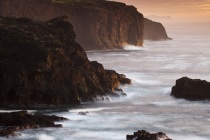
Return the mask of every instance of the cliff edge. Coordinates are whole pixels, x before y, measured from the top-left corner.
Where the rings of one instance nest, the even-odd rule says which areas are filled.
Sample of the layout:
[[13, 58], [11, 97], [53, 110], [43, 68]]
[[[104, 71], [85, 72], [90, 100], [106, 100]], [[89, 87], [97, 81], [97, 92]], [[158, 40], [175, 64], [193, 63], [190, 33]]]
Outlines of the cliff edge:
[[67, 21], [67, 16], [59, 17], [46, 22], [36, 22], [26, 18], [10, 18], [0, 17], [0, 100], [1, 98], [0, 107], [17, 106], [32, 106], [37, 107], [45, 105], [47, 106], [52, 105], [70, 105], [88, 101], [94, 101], [98, 96], [102, 98], [104, 96], [108, 94], [115, 95], [114, 90], [121, 84], [129, 84], [131, 81], [121, 74], [119, 74], [112, 70], [105, 70], [101, 64], [95, 61], [91, 62], [89, 61], [83, 48], [77, 43], [74, 41], [76, 36], [73, 30], [73, 26]]
[[144, 39], [147, 40], [157, 41], [158, 40], [171, 40], [170, 36], [169, 38], [168, 36], [164, 26], [161, 23], [150, 20], [151, 19], [144, 18]]
[[44, 21], [63, 15], [67, 15], [74, 28], [77, 35], [76, 41], [83, 46], [85, 50], [90, 50], [113, 49], [123, 49], [123, 45], [129, 44], [138, 46], [142, 46], [143, 42], [143, 24], [144, 19], [142, 14], [138, 12], [136, 8], [132, 6], [127, 6], [126, 4], [112, 1], [98, 0], [82, 0], [80, 1], [66, 0], [6, 0], [0, 0], [0, 15], [3, 16], [26, 17], [32, 18], [33, 20]]

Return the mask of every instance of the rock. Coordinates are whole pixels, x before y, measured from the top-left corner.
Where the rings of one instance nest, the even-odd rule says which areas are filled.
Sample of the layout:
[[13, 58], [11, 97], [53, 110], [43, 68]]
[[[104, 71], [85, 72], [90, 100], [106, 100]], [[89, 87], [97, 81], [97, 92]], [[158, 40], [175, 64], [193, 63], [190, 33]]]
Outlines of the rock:
[[26, 129], [31, 129], [43, 127], [62, 127], [62, 125], [60, 124], [56, 124], [53, 122], [58, 121], [65, 121], [69, 120], [66, 118], [55, 116], [51, 116], [39, 114], [36, 114], [32, 115], [27, 113], [27, 111], [21, 111], [17, 112], [5, 113], [0, 113], [0, 127], [1, 125], [0, 132], [0, 137], [8, 137], [21, 135], [20, 134], [15, 132], [18, 131]]
[[161, 23], [156, 22], [146, 18], [144, 18], [144, 39], [147, 40], [157, 41], [158, 40], [171, 40], [171, 38], [169, 38], [164, 27]]
[[93, 101], [94, 98], [98, 96], [104, 96], [111, 91], [111, 93], [121, 84], [130, 84], [131, 80], [120, 74], [112, 70], [105, 70], [101, 64], [95, 61], [90, 63], [83, 48], [77, 43], [75, 41], [76, 36], [73, 30], [73, 26], [68, 21], [67, 16], [61, 16], [46, 22], [39, 22], [26, 18], [8, 18], [0, 17], [0, 92], [1, 90], [0, 97], [1, 100], [0, 107], [34, 107], [34, 108], [46, 106], [51, 106], [79, 104], [80, 102]]
[[187, 77], [183, 77], [177, 80], [176, 81], [176, 85], [172, 87], [171, 95], [178, 98], [182, 98], [190, 100], [201, 100], [210, 99], [210, 82], [204, 81], [206, 80], [195, 79], [191, 79]]
[[69, 21], [73, 24], [77, 37], [76, 41], [83, 46], [85, 50], [118, 49], [123, 49], [123, 45], [129, 44], [138, 46], [142, 46], [143, 42], [143, 31], [144, 25], [143, 21], [144, 19], [142, 14], [138, 12], [136, 8], [132, 6], [129, 6], [123, 3], [111, 1], [99, 0], [83, 0], [79, 1], [51, 0], [17, 0], [19, 1], [11, 0], [0, 0], [0, 15], [3, 16], [28, 17], [38, 21], [46, 21], [51, 19], [65, 14], [69, 17]]
[[127, 96], [126, 92], [125, 94], [122, 89], [117, 88], [113, 90], [115, 91], [114, 92], [119, 96]]
[[168, 137], [165, 133], [161, 132], [155, 133], [150, 133], [144, 130], [140, 130], [136, 132], [135, 131], [133, 135], [128, 135], [126, 136], [126, 140], [173, 140], [169, 138]]
[[86, 115], [90, 112], [86, 111], [84, 112], [78, 112], [78, 115]]

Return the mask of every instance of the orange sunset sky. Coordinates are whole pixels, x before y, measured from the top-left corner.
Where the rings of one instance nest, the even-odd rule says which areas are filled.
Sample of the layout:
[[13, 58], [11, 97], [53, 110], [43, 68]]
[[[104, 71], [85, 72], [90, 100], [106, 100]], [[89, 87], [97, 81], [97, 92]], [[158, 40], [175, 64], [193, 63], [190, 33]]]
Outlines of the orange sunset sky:
[[115, 0], [113, 1], [123, 2], [129, 5], [133, 5], [138, 8], [138, 11], [144, 14], [145, 17], [149, 17], [150, 19], [162, 21], [167, 22], [173, 21], [173, 22], [177, 21], [178, 22], [210, 22], [210, 0]]

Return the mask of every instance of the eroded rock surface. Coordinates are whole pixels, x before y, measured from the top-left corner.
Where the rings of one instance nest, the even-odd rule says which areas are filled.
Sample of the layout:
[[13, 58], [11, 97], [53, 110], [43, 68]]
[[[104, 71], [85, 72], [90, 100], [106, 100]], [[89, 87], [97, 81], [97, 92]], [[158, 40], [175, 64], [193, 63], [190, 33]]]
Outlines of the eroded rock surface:
[[77, 37], [76, 41], [86, 50], [116, 49], [123, 49], [123, 45], [130, 44], [138, 46], [142, 46], [143, 42], [143, 29], [144, 19], [142, 14], [138, 12], [135, 7], [126, 5], [127, 4], [112, 1], [98, 0], [81, 0], [79, 1], [65, 0], [6, 0], [0, 0], [0, 15], [3, 16], [28, 17], [38, 21], [46, 21], [61, 15], [66, 15], [69, 17], [69, 21], [73, 24]]
[[83, 101], [93, 101], [96, 96], [103, 96], [107, 94], [114, 93], [114, 89], [118, 88], [119, 84], [129, 84], [131, 81], [122, 74], [119, 74], [112, 70], [105, 70], [102, 64], [95, 61], [90, 63], [83, 48], [77, 43], [74, 41], [76, 36], [73, 30], [73, 26], [67, 21], [67, 17], [63, 16], [51, 20], [47, 22], [36, 22], [26, 18], [8, 18], [0, 17], [0, 94], [0, 100], [1, 98], [0, 106], [8, 107], [11, 106], [30, 106], [39, 107], [45, 105], [66, 105], [77, 104]]
[[21, 111], [17, 112], [5, 113], [0, 113], [0, 137], [8, 137], [22, 135], [18, 133], [15, 132], [18, 131], [26, 129], [33, 129], [43, 127], [62, 127], [62, 125], [60, 124], [56, 124], [53, 122], [58, 121], [65, 121], [69, 120], [66, 118], [55, 116], [54, 115], [50, 116], [41, 114], [40, 113], [30, 114], [29, 115], [27, 111]]

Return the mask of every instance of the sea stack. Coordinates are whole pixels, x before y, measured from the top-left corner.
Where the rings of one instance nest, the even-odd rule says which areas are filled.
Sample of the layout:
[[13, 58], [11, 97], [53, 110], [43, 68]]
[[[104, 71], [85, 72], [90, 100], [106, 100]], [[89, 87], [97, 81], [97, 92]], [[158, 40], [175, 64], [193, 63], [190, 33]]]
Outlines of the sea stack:
[[203, 100], [210, 99], [210, 82], [204, 81], [206, 80], [195, 79], [191, 79], [187, 77], [183, 77], [177, 80], [176, 81], [176, 85], [172, 87], [171, 95], [178, 98], [182, 98], [190, 100]]

